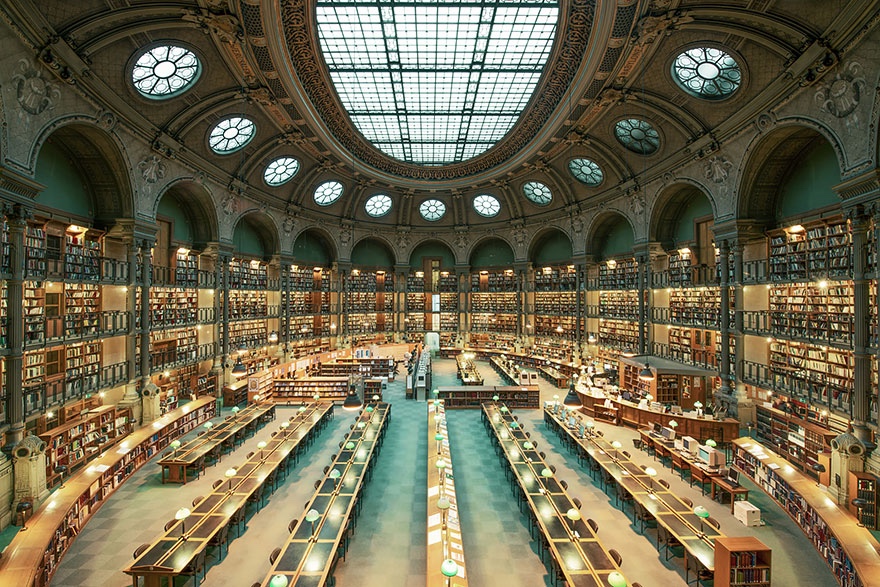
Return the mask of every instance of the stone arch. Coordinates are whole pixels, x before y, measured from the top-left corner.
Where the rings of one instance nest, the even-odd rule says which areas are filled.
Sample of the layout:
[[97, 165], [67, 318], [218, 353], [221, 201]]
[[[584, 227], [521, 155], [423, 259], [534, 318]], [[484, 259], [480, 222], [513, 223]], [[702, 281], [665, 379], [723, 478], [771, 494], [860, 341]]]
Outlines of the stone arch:
[[568, 242], [568, 261], [570, 261], [574, 249], [574, 245], [569, 234], [560, 228], [553, 226], [548, 226], [537, 232], [532, 238], [529, 244], [528, 255], [528, 260], [533, 264], [538, 261], [537, 256], [545, 245], [550, 241], [562, 237]]
[[695, 198], [705, 198], [711, 207], [713, 219], [717, 217], [717, 209], [714, 201], [707, 190], [698, 182], [685, 178], [677, 179], [675, 183], [660, 190], [654, 200], [651, 211], [648, 237], [650, 241], [660, 242], [664, 249], [669, 250], [676, 245], [674, 232], [678, 221], [682, 214]]
[[614, 209], [605, 209], [593, 218], [587, 230], [586, 246], [586, 253], [594, 255], [603, 250], [603, 245], [612, 230], [621, 220], [626, 222], [632, 232], [634, 241], [637, 233], [631, 219], [624, 212]]
[[475, 253], [482, 248], [490, 244], [498, 243], [504, 245], [510, 252], [511, 261], [512, 260], [516, 259], [515, 248], [507, 239], [506, 239], [496, 235], [492, 236], [485, 236], [477, 241], [469, 248], [467, 258], [468, 264], [472, 266]]
[[768, 132], [757, 135], [747, 148], [741, 169], [736, 206], [736, 214], [738, 219], [752, 219], [771, 226], [775, 219], [775, 213], [781, 186], [794, 164], [802, 155], [815, 147], [818, 141], [826, 141], [832, 146], [838, 158], [838, 164], [841, 170], [846, 168], [842, 146], [835, 135], [825, 127], [814, 122], [803, 119], [788, 119], [781, 122]]
[[30, 168], [35, 172], [39, 155], [46, 143], [50, 141], [69, 155], [84, 178], [88, 178], [88, 187], [94, 207], [93, 220], [104, 226], [112, 226], [119, 218], [134, 218], [136, 208], [131, 176], [131, 166], [125, 152], [125, 146], [114, 133], [98, 125], [95, 118], [82, 116], [71, 116], [57, 119], [43, 128], [33, 146], [30, 158]]
[[259, 236], [264, 254], [267, 259], [270, 257], [280, 253], [280, 243], [279, 232], [274, 219], [269, 215], [257, 209], [252, 208], [243, 212], [238, 218], [233, 225], [231, 235], [234, 241], [237, 228], [243, 223], [248, 225], [256, 231]]
[[296, 256], [297, 244], [301, 242], [300, 239], [313, 238], [326, 250], [330, 257], [332, 262], [338, 261], [339, 253], [336, 245], [336, 241], [331, 233], [322, 227], [314, 226], [309, 226], [300, 231], [292, 241], [292, 253], [295, 261], [297, 260]]
[[166, 185], [164, 189], [156, 198], [153, 204], [153, 218], [157, 216], [160, 203], [164, 197], [174, 197], [192, 225], [193, 245], [196, 249], [202, 249], [207, 243], [217, 241], [219, 237], [219, 221], [216, 205], [208, 188], [190, 178], [179, 178]]
[[[358, 239], [352, 244], [351, 253], [348, 258], [352, 260], [359, 247], [363, 247], [371, 243], [377, 243], [381, 248], [385, 250], [392, 261], [392, 265], [396, 264], [400, 262], [397, 255], [396, 250], [392, 243], [384, 236], [376, 235], [369, 235]], [[372, 264], [358, 264], [359, 267], [368, 267], [373, 266]]]

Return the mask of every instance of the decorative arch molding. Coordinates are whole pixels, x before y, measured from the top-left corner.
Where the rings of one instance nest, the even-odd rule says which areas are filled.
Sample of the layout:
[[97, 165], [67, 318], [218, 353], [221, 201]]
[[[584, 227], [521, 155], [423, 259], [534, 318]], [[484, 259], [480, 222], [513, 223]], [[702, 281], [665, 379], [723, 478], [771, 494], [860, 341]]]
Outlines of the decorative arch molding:
[[530, 239], [527, 251], [527, 261], [534, 264], [535, 255], [542, 244], [553, 234], [557, 233], [565, 237], [568, 241], [573, 255], [575, 250], [575, 244], [571, 236], [567, 230], [561, 226], [547, 225], [534, 233]]
[[847, 168], [845, 154], [842, 143], [834, 132], [822, 123], [805, 117], [793, 116], [777, 120], [771, 114], [762, 114], [755, 122], [758, 132], [745, 149], [734, 192], [737, 196], [736, 219], [772, 220], [780, 183], [791, 167], [797, 155], [819, 138], [828, 142], [835, 152], [841, 171]]
[[[116, 132], [116, 115], [107, 111], [100, 111], [94, 116], [82, 114], [69, 114], [51, 120], [38, 131], [28, 156], [27, 166], [31, 177], [35, 177], [37, 161], [41, 150], [50, 137], [57, 137], [64, 149], [72, 149], [72, 143], [76, 144], [76, 159], [80, 168], [90, 180], [89, 186], [95, 199], [96, 219], [105, 221], [110, 225], [120, 218], [134, 218], [137, 210], [133, 176], [133, 166], [125, 143]], [[103, 178], [106, 183], [98, 184], [97, 178]]]
[[407, 252], [406, 259], [406, 264], [411, 266], [413, 253], [422, 245], [427, 244], [436, 244], [447, 250], [451, 257], [458, 263], [459, 260], [454, 247], [441, 237], [427, 235], [412, 243], [412, 245]]
[[621, 218], [629, 225], [634, 237], [634, 243], [637, 239], [638, 233], [631, 219], [627, 213], [615, 207], [606, 207], [593, 216], [587, 228], [586, 249], [586, 254], [595, 254], [595, 251], [599, 250], [598, 244], [600, 239], [607, 236], [608, 228], [612, 221]]
[[649, 212], [648, 242], [660, 242], [666, 249], [672, 245], [670, 239], [675, 222], [684, 206], [695, 196], [701, 196], [707, 199], [712, 209], [713, 219], [718, 217], [717, 205], [710, 191], [704, 184], [691, 178], [681, 177], [673, 179], [674, 183], [660, 188], [652, 200]]
[[254, 206], [249, 202], [246, 204], [252, 206], [243, 210], [229, 223], [229, 231], [228, 235], [223, 235], [230, 243], [234, 242], [235, 229], [240, 223], [246, 219], [254, 225], [259, 231], [263, 238], [265, 247], [274, 255], [280, 251], [280, 234], [276, 219], [262, 208]]
[[220, 220], [217, 213], [217, 204], [210, 188], [195, 177], [180, 177], [172, 180], [163, 187], [153, 201], [151, 213], [154, 220], [157, 216], [159, 204], [164, 197], [168, 195], [174, 196], [192, 222], [196, 248], [200, 248], [211, 242], [218, 241], [220, 236]]
[[466, 250], [466, 254], [464, 256], [464, 263], [470, 265], [474, 253], [482, 246], [491, 241], [499, 241], [506, 245], [510, 250], [515, 260], [519, 260], [516, 254], [516, 247], [504, 236], [497, 234], [486, 234], [479, 238]]
[[289, 245], [286, 250], [291, 257], [298, 238], [307, 234], [313, 234], [326, 248], [331, 258], [334, 263], [339, 260], [339, 252], [336, 239], [332, 233], [323, 226], [315, 225], [309, 225], [304, 227], [289, 238]]
[[392, 242], [385, 235], [374, 233], [369, 233], [361, 236], [352, 242], [349, 251], [349, 262], [351, 262], [351, 255], [359, 245], [368, 241], [374, 241], [380, 243], [390, 253], [395, 265], [403, 263], [400, 258], [401, 254], [405, 251], [398, 251]]

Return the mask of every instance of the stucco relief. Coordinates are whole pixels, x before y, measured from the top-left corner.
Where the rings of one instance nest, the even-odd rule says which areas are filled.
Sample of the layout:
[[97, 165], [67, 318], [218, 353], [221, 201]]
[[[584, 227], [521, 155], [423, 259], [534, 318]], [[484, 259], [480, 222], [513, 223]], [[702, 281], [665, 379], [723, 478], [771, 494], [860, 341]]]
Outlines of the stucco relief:
[[843, 120], [847, 128], [856, 128], [860, 122], [858, 111], [866, 85], [861, 63], [852, 60], [848, 65], [839, 67], [833, 79], [823, 82], [815, 93], [814, 100], [820, 111]]

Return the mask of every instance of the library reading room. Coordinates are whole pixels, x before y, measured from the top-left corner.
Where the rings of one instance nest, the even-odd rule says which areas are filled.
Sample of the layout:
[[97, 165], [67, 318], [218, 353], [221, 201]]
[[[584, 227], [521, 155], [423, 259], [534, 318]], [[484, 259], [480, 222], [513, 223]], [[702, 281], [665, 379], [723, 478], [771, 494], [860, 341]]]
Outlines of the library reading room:
[[880, 0], [3, 0], [0, 14], [0, 587], [880, 587]]

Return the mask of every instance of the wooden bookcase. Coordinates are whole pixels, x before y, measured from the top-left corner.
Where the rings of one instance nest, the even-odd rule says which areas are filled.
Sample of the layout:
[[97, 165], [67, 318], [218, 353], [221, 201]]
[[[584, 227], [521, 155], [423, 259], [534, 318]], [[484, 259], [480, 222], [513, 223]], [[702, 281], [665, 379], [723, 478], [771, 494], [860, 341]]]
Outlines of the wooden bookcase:
[[64, 328], [66, 337], [92, 336], [98, 334], [100, 327], [100, 316], [101, 304], [99, 287], [95, 284], [83, 283], [64, 283]]
[[384, 380], [380, 378], [364, 378], [363, 393], [363, 398], [366, 404], [373, 401], [373, 396], [379, 396], [379, 401], [383, 401]]
[[634, 290], [613, 290], [599, 292], [599, 315], [603, 318], [617, 319], [628, 321], [638, 321], [638, 291]]
[[636, 290], [638, 286], [638, 264], [634, 258], [623, 258], [621, 259], [610, 259], [598, 265], [598, 285], [600, 290]]
[[81, 416], [49, 430], [39, 436], [46, 444], [46, 472], [47, 486], [52, 487], [60, 480], [61, 474], [55, 471], [58, 466], [68, 467], [63, 475], [68, 476], [77, 470], [84, 464], [101, 454], [110, 446], [131, 432], [130, 409], [118, 409], [113, 406], [103, 406], [84, 412]]
[[836, 434], [828, 429], [827, 418], [824, 424], [814, 420], [821, 417], [818, 411], [798, 402], [786, 402], [789, 411], [784, 411], [765, 404], [756, 404], [756, 431], [759, 438], [789, 460], [792, 464], [807, 475], [815, 477], [815, 473], [810, 466], [822, 462], [819, 456], [830, 451], [830, 441]]
[[867, 528], [858, 526], [855, 518], [846, 508], [835, 505], [826, 492], [820, 489], [812, 478], [808, 477], [789, 466], [789, 462], [750, 438], [740, 438], [733, 441], [734, 466], [750, 478], [788, 513], [816, 548], [820, 556], [826, 561], [842, 587], [877, 587], [880, 583], [880, 574], [876, 573], [880, 565], [880, 545]]
[[349, 383], [349, 377], [309, 377], [298, 379], [275, 379], [272, 399], [276, 402], [294, 401], [303, 402], [315, 401], [313, 396], [318, 395], [320, 401], [342, 402], [348, 393]]
[[222, 392], [224, 407], [231, 407], [240, 405], [246, 403], [248, 398], [248, 381], [246, 377], [237, 381], [224, 386]]
[[535, 409], [540, 408], [540, 394], [538, 385], [528, 386], [470, 386], [438, 387], [439, 394], [438, 399], [443, 400], [446, 409], [467, 408], [479, 409], [483, 403], [492, 402], [494, 396], [498, 396], [498, 402], [506, 405], [510, 408]]
[[759, 587], [771, 587], [771, 550], [759, 540], [753, 537], [730, 537], [724, 536], [715, 539], [715, 562], [714, 585], [718, 587], [736, 587], [740, 586]]
[[[852, 513], [856, 516], [861, 524], [870, 529], [877, 529], [878, 503], [878, 490], [880, 490], [880, 478], [871, 473], [850, 471], [849, 476], [847, 506]], [[867, 500], [867, 505], [862, 508], [860, 515], [858, 508], [852, 504], [852, 500], [856, 498], [861, 498]]]
[[24, 342], [25, 346], [33, 345], [43, 343], [45, 339], [45, 291], [40, 282], [34, 281], [24, 281], [24, 288], [23, 310], [24, 320]]
[[598, 345], [603, 346], [620, 349], [630, 348], [631, 349], [637, 348], [638, 340], [638, 322], [607, 319], [603, 318], [599, 320], [599, 328]]
[[770, 314], [773, 335], [783, 338], [806, 339], [848, 345], [852, 343], [854, 326], [853, 322], [854, 300], [853, 285], [851, 281], [820, 281], [819, 283], [807, 282], [784, 284], [774, 284], [770, 291]]

